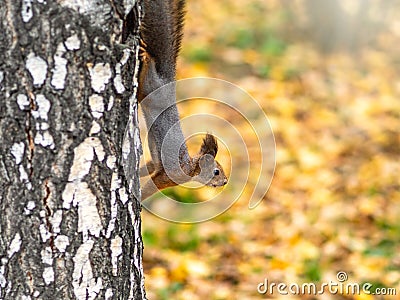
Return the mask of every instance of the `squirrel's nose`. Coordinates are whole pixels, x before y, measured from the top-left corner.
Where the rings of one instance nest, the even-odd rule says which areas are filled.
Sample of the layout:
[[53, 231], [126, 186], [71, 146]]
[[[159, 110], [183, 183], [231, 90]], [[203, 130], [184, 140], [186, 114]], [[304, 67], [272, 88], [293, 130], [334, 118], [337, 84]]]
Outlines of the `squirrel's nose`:
[[227, 178], [225, 178], [223, 184], [226, 185], [228, 181]]

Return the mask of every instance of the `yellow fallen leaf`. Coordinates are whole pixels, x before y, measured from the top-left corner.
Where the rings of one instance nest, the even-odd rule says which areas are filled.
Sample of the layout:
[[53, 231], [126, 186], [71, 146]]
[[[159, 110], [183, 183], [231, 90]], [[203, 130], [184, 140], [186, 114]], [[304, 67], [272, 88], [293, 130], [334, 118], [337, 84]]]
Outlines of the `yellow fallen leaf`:
[[354, 295], [354, 299], [357, 300], [372, 300], [375, 298], [371, 295], [362, 293], [359, 295]]
[[288, 261], [279, 259], [275, 257], [271, 259], [269, 263], [270, 264], [270, 268], [274, 270], [274, 269], [283, 270], [287, 268], [290, 264]]
[[198, 260], [190, 259], [185, 263], [187, 263], [186, 267], [190, 276], [199, 277], [206, 277], [210, 275], [210, 270], [209, 266], [202, 261]]

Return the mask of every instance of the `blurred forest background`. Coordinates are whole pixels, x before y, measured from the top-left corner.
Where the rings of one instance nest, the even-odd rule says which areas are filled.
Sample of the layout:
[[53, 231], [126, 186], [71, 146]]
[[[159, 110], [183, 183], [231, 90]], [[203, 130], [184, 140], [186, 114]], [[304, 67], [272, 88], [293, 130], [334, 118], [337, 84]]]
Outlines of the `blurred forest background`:
[[[144, 265], [148, 298], [155, 299], [313, 299], [306, 295], [291, 296], [257, 294], [257, 285], [265, 279], [278, 283], [328, 282], [335, 279], [338, 271], [348, 272], [348, 282], [361, 283], [370, 282], [374, 287], [395, 287], [400, 292], [400, 71], [400, 1], [394, 0], [188, 0], [185, 34], [178, 69], [178, 78], [206, 76], [228, 80], [248, 91], [260, 104], [271, 122], [277, 145], [277, 163], [274, 179], [266, 197], [256, 209], [249, 210], [244, 196], [227, 212], [208, 222], [188, 225], [169, 223], [143, 210]], [[379, 297], [365, 294], [350, 296], [325, 293], [317, 299], [395, 299], [396, 296]], [[194, 195], [175, 189], [170, 192], [184, 201]], [[217, 158], [223, 161], [226, 155], [222, 152]]]

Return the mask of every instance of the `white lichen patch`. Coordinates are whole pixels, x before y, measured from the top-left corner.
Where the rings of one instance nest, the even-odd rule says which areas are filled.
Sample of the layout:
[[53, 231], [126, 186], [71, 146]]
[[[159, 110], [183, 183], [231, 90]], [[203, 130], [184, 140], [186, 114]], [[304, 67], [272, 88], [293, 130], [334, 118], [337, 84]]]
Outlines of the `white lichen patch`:
[[34, 140], [34, 144], [40, 145], [44, 147], [48, 147], [51, 149], [55, 148], [54, 140], [49, 131], [48, 132], [49, 126], [47, 122], [49, 110], [50, 112], [51, 105], [50, 101], [42, 94], [38, 94], [35, 98], [36, 110], [32, 110], [32, 115], [37, 122], [35, 126], [37, 130]]
[[87, 183], [82, 180], [89, 173], [95, 154], [100, 162], [105, 159], [105, 153], [102, 145], [100, 139], [92, 137], [85, 139], [79, 146], [74, 149], [74, 159], [68, 180], [68, 182], [62, 195], [63, 203], [63, 207], [67, 209], [71, 208], [71, 203], [74, 207], [78, 206], [78, 231], [83, 233], [83, 240], [88, 240], [90, 234], [98, 237], [102, 228], [98, 211], [96, 205], [96, 198], [91, 191]]
[[46, 264], [50, 266], [51, 266], [53, 262], [52, 249], [49, 247], [47, 247], [41, 251], [41, 255], [42, 263]]
[[66, 39], [65, 44], [66, 48], [71, 51], [78, 50], [80, 47], [80, 41], [77, 35], [78, 34], [75, 34]]
[[115, 225], [118, 211], [118, 207], [116, 199], [116, 195], [117, 191], [121, 188], [121, 182], [119, 178], [118, 177], [118, 172], [113, 172], [111, 180], [111, 184], [110, 191], [111, 195], [110, 200], [111, 203], [110, 207], [111, 211], [109, 223], [107, 228], [106, 237], [110, 239], [112, 231], [115, 229]]
[[28, 190], [30, 190], [32, 189], [32, 185], [30, 181], [29, 180], [28, 175], [25, 170], [22, 164], [20, 166], [19, 164], [20, 180], [21, 182], [25, 184], [26, 188], [27, 186]]
[[[140, 236], [140, 230], [139, 232], [140, 224], [140, 215], [139, 217], [134, 213], [132, 204], [127, 207], [132, 221], [132, 226], [134, 229], [134, 236]], [[142, 292], [144, 293], [143, 270], [143, 266], [138, 259], [131, 259], [131, 264], [132, 262], [135, 266], [137, 270], [141, 270], [138, 272], [140, 272], [142, 280], [141, 284]], [[134, 246], [134, 252], [132, 257], [137, 258], [138, 256], [138, 252], [137, 254], [138, 248]], [[132, 281], [135, 276], [136, 275], [131, 272], [131, 274]]]
[[49, 128], [49, 124], [44, 122], [39, 122], [35, 124], [35, 127], [37, 131], [42, 130], [42, 131], [50, 129]]
[[99, 95], [95, 94], [94, 94], [89, 97], [89, 104], [93, 117], [98, 119], [102, 117], [104, 110], [104, 104], [103, 97]]
[[130, 153], [131, 146], [130, 141], [130, 139], [129, 138], [124, 138], [122, 148], [122, 155], [124, 160], [127, 161], [129, 157]]
[[135, 145], [139, 145], [141, 143], [140, 136], [140, 132], [139, 128], [135, 128], [134, 131], [134, 143]]
[[70, 209], [72, 203], [74, 199], [75, 193], [77, 186], [80, 181], [78, 179], [77, 182], [73, 182], [67, 183], [64, 190], [62, 195], [63, 203], [63, 208], [68, 209]]
[[90, 136], [94, 135], [100, 132], [101, 130], [101, 128], [99, 124], [95, 121], [93, 121], [92, 124], [92, 126], [89, 133]]
[[78, 232], [82, 232], [84, 241], [88, 239], [88, 235], [91, 234], [98, 237], [102, 228], [98, 211], [96, 205], [96, 198], [91, 191], [86, 182], [77, 181], [79, 182], [68, 183], [66, 188], [63, 194], [64, 203], [64, 207], [69, 208], [73, 199], [73, 206], [78, 206]]
[[112, 75], [111, 68], [109, 64], [109, 63], [98, 63], [94, 66], [89, 64], [88, 67], [91, 79], [91, 82], [92, 88], [95, 92], [100, 93], [105, 90], [106, 86], [110, 80], [110, 79]]
[[50, 110], [51, 106], [51, 104], [49, 100], [43, 95], [42, 94], [38, 94], [35, 98], [36, 110], [33, 110], [32, 112], [32, 116], [36, 119], [48, 120], [48, 114]]
[[21, 165], [19, 166], [20, 178], [21, 182], [27, 182], [28, 180], [28, 176], [23, 166]]
[[121, 71], [121, 64], [119, 63], [117, 63], [115, 67], [115, 76], [113, 82], [114, 82], [114, 86], [117, 92], [117, 93], [122, 94], [124, 91], [125, 93], [125, 87], [122, 82]]
[[60, 226], [62, 219], [62, 210], [56, 210], [53, 215], [50, 219], [50, 223], [52, 224], [53, 232], [55, 233], [59, 233], [60, 231]]
[[31, 214], [33, 209], [36, 207], [35, 202], [33, 201], [29, 201], [24, 209], [24, 214], [27, 215]]
[[[131, 219], [132, 221], [132, 225], [134, 229], [134, 236], [140, 236], [140, 234], [139, 230], [140, 226], [136, 223], [140, 222], [136, 216], [133, 210], [133, 206], [131, 205], [128, 206], [128, 211]], [[140, 267], [138, 266], [137, 266], [138, 268]], [[136, 257], [135, 255], [134, 257]], [[136, 247], [135, 248], [136, 250]]]
[[123, 55], [120, 61], [116, 64], [115, 69], [114, 85], [117, 92], [117, 93], [121, 94], [126, 90], [125, 87], [122, 82], [121, 72], [121, 68], [126, 64], [130, 56], [131, 52], [131, 50], [130, 49], [126, 49], [123, 51]]
[[[103, 161], [105, 157], [105, 153], [103, 147], [99, 138], [93, 137], [89, 137], [84, 140], [81, 144], [74, 149], [74, 159], [69, 176], [68, 181], [71, 183], [79, 181], [83, 179], [89, 172], [92, 162], [94, 158], [94, 154], [96, 154], [99, 161]], [[72, 203], [72, 198], [70, 198], [70, 199]], [[64, 206], [64, 208], [70, 208]], [[65, 199], [64, 196], [63, 194], [63, 199]]]
[[92, 7], [93, 3], [91, 0], [59, 0], [58, 3], [62, 6], [67, 7], [73, 9], [78, 12], [82, 14], [86, 14], [92, 10], [91, 5]]
[[5, 273], [5, 266], [0, 266], [0, 286], [1, 288], [5, 288], [7, 284], [7, 281], [4, 275]]
[[130, 174], [127, 174], [129, 187], [129, 192], [131, 193], [133, 192], [137, 200], [141, 198], [140, 194], [136, 190], [132, 188], [134, 182], [133, 178], [134, 174], [130, 173], [130, 169], [129, 167], [132, 163], [131, 155], [132, 151], [139, 151], [136, 149], [140, 148], [140, 133], [139, 129], [134, 126], [131, 118], [128, 122], [127, 130], [126, 131], [122, 146], [122, 155], [125, 173], [126, 171]]
[[9, 246], [9, 250], [7, 252], [9, 260], [10, 259], [11, 259], [13, 255], [19, 251], [22, 243], [21, 237], [19, 233], [16, 233], [14, 237]]
[[46, 211], [42, 209], [41, 211], [40, 209], [39, 215], [41, 218], [45, 218], [46, 216]]
[[24, 94], [19, 94], [17, 97], [17, 103], [21, 111], [22, 110], [27, 110], [25, 109], [29, 108], [30, 103], [27, 96]]
[[112, 299], [113, 295], [113, 291], [112, 288], [108, 288], [105, 293], [105, 300], [107, 300]]
[[65, 47], [64, 47], [63, 43], [60, 43], [57, 47], [56, 54], [55, 52], [54, 59], [54, 67], [52, 70], [52, 74], [51, 85], [56, 89], [60, 90], [64, 89], [65, 85], [65, 80], [67, 73], [67, 61], [68, 60], [63, 57], [66, 51]]
[[25, 144], [23, 143], [24, 142], [14, 143], [11, 149], [11, 153], [14, 157], [15, 158], [15, 162], [18, 166], [21, 163], [23, 158], [25, 149]]
[[47, 285], [54, 281], [54, 271], [52, 267], [45, 267], [43, 271], [43, 275], [42, 275], [44, 280], [46, 284]]
[[55, 247], [57, 248], [59, 252], [64, 253], [69, 245], [69, 240], [68, 236], [63, 235], [59, 235], [55, 238], [54, 243]]
[[22, 20], [26, 23], [29, 22], [33, 15], [32, 5], [31, 0], [22, 0], [22, 4], [21, 11]]
[[29, 210], [33, 210], [36, 206], [34, 201], [29, 201], [27, 204], [26, 208]]
[[110, 246], [111, 252], [112, 272], [114, 276], [117, 276], [118, 274], [118, 259], [119, 257], [122, 253], [122, 238], [119, 236], [117, 236], [111, 240], [111, 244]]
[[75, 191], [75, 198], [78, 203], [78, 232], [82, 232], [84, 240], [88, 239], [89, 234], [99, 237], [101, 229], [102, 229], [100, 217], [96, 205], [96, 198], [88, 187], [86, 182], [81, 182], [79, 185], [79, 189]]
[[116, 157], [113, 155], [109, 155], [106, 160], [106, 164], [109, 169], [113, 170], [115, 168], [116, 162]]
[[114, 102], [114, 97], [111, 95], [109, 99], [108, 105], [107, 107], [107, 111], [110, 111], [112, 109]]
[[50, 149], [54, 149], [55, 147], [54, 140], [53, 138], [48, 131], [43, 131], [45, 132], [37, 132], [35, 136], [34, 141], [35, 144], [40, 145], [44, 147], [49, 147]]
[[47, 64], [45, 60], [40, 57], [35, 55], [34, 53], [30, 53], [26, 62], [26, 67], [33, 79], [33, 84], [36, 85], [40, 86], [45, 82], [47, 71]]
[[74, 264], [74, 268], [72, 276], [72, 283], [74, 290], [75, 297], [78, 299], [91, 299], [89, 300], [95, 299], [102, 288], [103, 287], [101, 278], [94, 278], [91, 265], [89, 258], [89, 255], [94, 243], [92, 240], [88, 240], [80, 246], [77, 251], [73, 259]]
[[118, 190], [121, 202], [125, 205], [128, 201], [129, 199], [128, 195], [125, 190], [124, 188], [121, 188]]
[[120, 62], [122, 66], [125, 65], [130, 57], [132, 50], [130, 49], [124, 49], [123, 53], [123, 57], [122, 57]]
[[41, 236], [42, 240], [42, 242], [46, 242], [51, 236], [51, 234], [48, 230], [45, 224], [40, 224], [39, 227], [39, 232]]
[[136, 2], [136, 1], [127, 0], [123, 0], [123, 6], [125, 10], [125, 15], [129, 14], [133, 8]]

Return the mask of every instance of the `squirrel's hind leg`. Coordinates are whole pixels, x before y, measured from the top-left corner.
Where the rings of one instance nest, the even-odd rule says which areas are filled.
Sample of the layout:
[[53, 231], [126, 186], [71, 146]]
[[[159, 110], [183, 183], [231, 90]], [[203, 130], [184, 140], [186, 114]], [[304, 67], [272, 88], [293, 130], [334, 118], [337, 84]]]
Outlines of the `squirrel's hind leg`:
[[173, 181], [173, 180], [169, 178], [165, 171], [166, 170], [161, 169], [154, 172], [151, 177], [145, 184], [142, 188], [141, 193], [142, 193], [142, 197], [141, 199], [142, 201], [155, 193], [160, 191], [168, 187], [172, 187], [177, 185], [179, 184]]
[[173, 186], [173, 184], [171, 184], [171, 181], [165, 173], [164, 170], [159, 170], [152, 174], [151, 178], [145, 183], [141, 190], [142, 199], [141, 197], [142, 201], [157, 192], [169, 186]]

